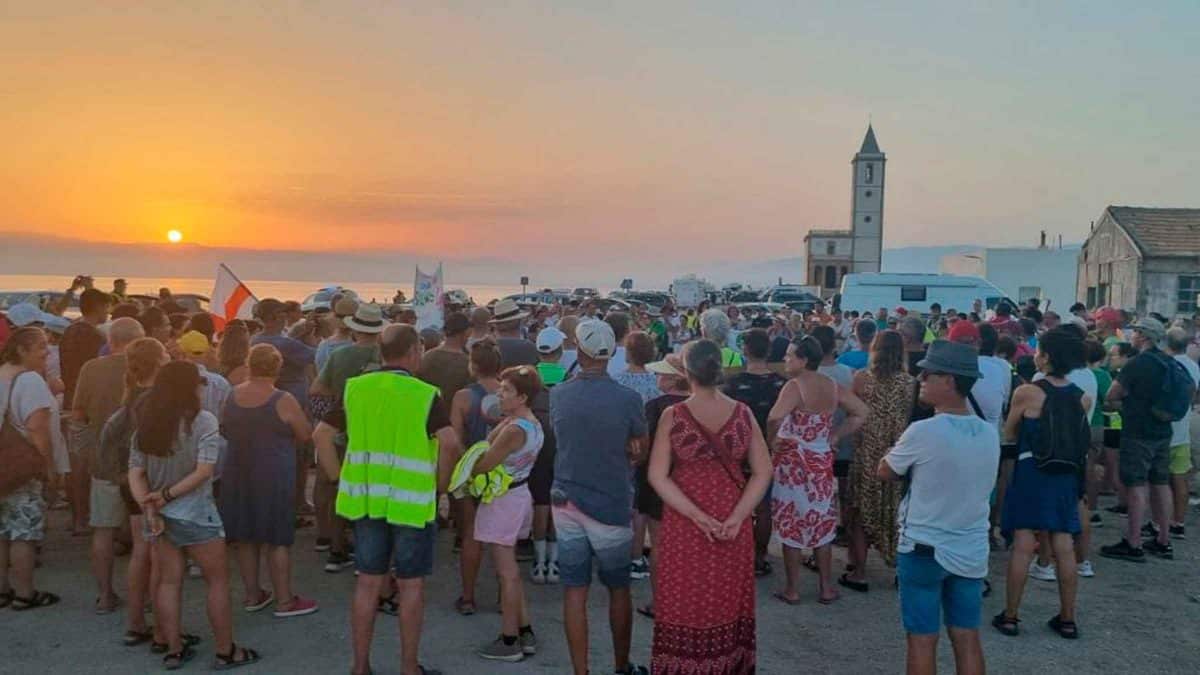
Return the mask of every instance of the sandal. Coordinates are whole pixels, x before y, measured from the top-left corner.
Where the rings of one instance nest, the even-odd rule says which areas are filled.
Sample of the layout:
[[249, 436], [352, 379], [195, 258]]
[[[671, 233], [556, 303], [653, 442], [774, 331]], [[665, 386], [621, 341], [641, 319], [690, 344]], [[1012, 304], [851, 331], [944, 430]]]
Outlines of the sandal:
[[993, 627], [1006, 636], [1016, 636], [1020, 634], [1019, 625], [1020, 621], [1018, 618], [1008, 617], [1003, 610], [993, 618], [992, 623]]
[[14, 593], [11, 589], [0, 594], [0, 609], [7, 607], [11, 604], [14, 598]]
[[849, 578], [849, 573], [845, 573], [839, 577], [837, 583], [841, 586], [857, 592], [864, 593], [869, 592], [869, 584], [866, 582], [854, 581]]
[[97, 598], [94, 604], [94, 613], [97, 615], [106, 615], [114, 613], [122, 604], [120, 598], [113, 593], [111, 606], [105, 607], [101, 605], [102, 598]]
[[181, 650], [175, 653], [169, 653], [163, 656], [163, 665], [165, 670], [178, 670], [195, 657], [195, 650], [190, 646], [185, 643]]
[[[216, 654], [215, 660], [213, 666], [213, 670], [226, 670], [252, 664], [258, 662], [262, 657], [252, 649], [243, 647], [239, 649], [236, 644], [231, 643], [230, 653], [226, 654]], [[235, 658], [240, 650], [242, 658], [239, 659]]]
[[[184, 647], [194, 647], [202, 641], [199, 636], [185, 633], [181, 635], [181, 641]], [[152, 642], [150, 648], [151, 653], [158, 654], [164, 654], [169, 650], [169, 645], [165, 643]]]
[[127, 647], [134, 647], [145, 643], [153, 639], [153, 631], [150, 627], [143, 631], [127, 630], [124, 635], [123, 640], [123, 645]]
[[778, 591], [773, 594], [774, 598], [786, 604], [794, 606], [800, 605], [802, 601], [799, 598], [795, 599], [791, 599], [786, 596], [784, 592]]
[[399, 606], [395, 599], [396, 595], [394, 590], [392, 594], [385, 598], [378, 598], [377, 611], [387, 614], [390, 616], [398, 616]]
[[1059, 614], [1048, 621], [1048, 626], [1057, 633], [1064, 639], [1078, 639], [1079, 635], [1077, 624], [1075, 622], [1063, 621]]
[[647, 604], [637, 608], [637, 613], [648, 618], [653, 619], [655, 618], [653, 606], [652, 604]]
[[23, 598], [13, 593], [11, 604], [12, 611], [24, 611], [52, 606], [58, 603], [61, 598], [53, 593], [39, 591], [35, 590], [31, 598]]
[[458, 613], [463, 616], [470, 616], [475, 614], [477, 610], [475, 604], [472, 602], [465, 601], [461, 596], [455, 602], [455, 608]]

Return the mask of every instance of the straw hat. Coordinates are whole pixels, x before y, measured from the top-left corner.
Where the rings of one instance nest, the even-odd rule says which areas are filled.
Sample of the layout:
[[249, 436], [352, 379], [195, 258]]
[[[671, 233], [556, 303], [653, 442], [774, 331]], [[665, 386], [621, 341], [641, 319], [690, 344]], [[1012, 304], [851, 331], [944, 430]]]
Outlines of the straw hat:
[[384, 326], [382, 311], [378, 305], [370, 303], [364, 303], [359, 305], [354, 314], [343, 319], [346, 326], [357, 332], [368, 334], [375, 334], [383, 332]]
[[519, 320], [528, 317], [529, 313], [522, 310], [515, 300], [508, 297], [497, 302], [493, 310], [493, 319], [488, 323], [493, 324], [506, 323], [512, 321]]

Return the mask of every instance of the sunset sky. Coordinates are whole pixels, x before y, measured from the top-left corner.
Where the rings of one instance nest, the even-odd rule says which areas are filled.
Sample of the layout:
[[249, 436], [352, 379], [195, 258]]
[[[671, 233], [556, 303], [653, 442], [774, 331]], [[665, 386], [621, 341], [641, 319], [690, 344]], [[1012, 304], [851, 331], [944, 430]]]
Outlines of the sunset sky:
[[158, 242], [173, 228], [194, 244], [280, 249], [393, 249], [450, 259], [494, 256], [544, 260], [621, 255], [660, 260], [755, 259], [799, 255], [807, 229], [849, 226], [849, 162], [871, 118], [888, 161], [884, 245], [965, 243], [1034, 244], [1041, 228], [1078, 242], [1106, 204], [1200, 207], [1200, 3], [1016, 2], [987, 3], [731, 2], [57, 2], [6, 2], [0, 12], [0, 182], [0, 230], [107, 241]]

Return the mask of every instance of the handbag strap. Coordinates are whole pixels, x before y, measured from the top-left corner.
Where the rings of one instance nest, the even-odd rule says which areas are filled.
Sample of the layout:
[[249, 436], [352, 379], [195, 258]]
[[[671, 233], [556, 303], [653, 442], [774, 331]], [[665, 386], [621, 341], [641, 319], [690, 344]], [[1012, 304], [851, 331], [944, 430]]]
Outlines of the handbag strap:
[[[722, 467], [727, 475], [739, 490], [744, 489], [745, 485], [744, 480], [739, 480], [730, 466], [733, 460], [732, 455], [727, 445], [719, 435], [712, 432], [699, 421], [685, 403], [680, 403], [679, 407], [683, 408], [688, 416], [704, 437], [709, 445], [713, 450], [717, 461]], [[733, 415], [740, 415], [742, 406], [740, 403], [735, 409]]]
[[9, 388], [7, 393], [3, 419], [0, 422], [0, 427], [9, 424], [9, 413], [11, 409], [11, 402], [19, 377], [29, 371], [21, 371], [12, 378], [9, 383]]

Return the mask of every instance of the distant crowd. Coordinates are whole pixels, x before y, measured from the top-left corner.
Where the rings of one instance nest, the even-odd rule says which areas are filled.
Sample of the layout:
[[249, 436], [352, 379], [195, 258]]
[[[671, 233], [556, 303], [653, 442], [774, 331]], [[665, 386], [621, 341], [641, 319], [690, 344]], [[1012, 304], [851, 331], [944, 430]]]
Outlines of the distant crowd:
[[[376, 614], [398, 615], [403, 675], [438, 673], [419, 659], [426, 577], [458, 572], [460, 615], [478, 612], [477, 581], [486, 548], [500, 582], [500, 623], [476, 650], [481, 659], [511, 663], [534, 658], [544, 637], [533, 630], [523, 584], [561, 584], [566, 641], [575, 675], [589, 673], [588, 589], [596, 577], [607, 590], [616, 674], [753, 673], [757, 662], [755, 579], [776, 575], [768, 548], [782, 546], [782, 578], [772, 598], [789, 606], [805, 602], [803, 569], [816, 572], [815, 602], [834, 604], [842, 593], [897, 588], [911, 674], [935, 673], [938, 636], [946, 627], [960, 674], [985, 672], [981, 641], [990, 552], [1008, 551], [1002, 610], [986, 621], [1007, 637], [1026, 631], [1020, 608], [1028, 578], [1058, 584], [1060, 607], [1045, 625], [1064, 639], [1080, 638], [1079, 579], [1097, 576], [1092, 555], [1133, 563], [1173, 559], [1172, 541], [1183, 539], [1200, 446], [1192, 441], [1200, 349], [1196, 322], [1077, 304], [1062, 316], [1039, 305], [913, 309], [780, 311], [646, 306], [603, 312], [596, 298], [531, 308], [506, 298], [484, 308], [449, 304], [438, 325], [418, 328], [416, 312], [402, 303], [372, 304], [340, 289], [314, 308], [268, 298], [256, 302], [253, 320], [230, 319], [185, 307], [164, 287], [156, 300], [132, 301], [122, 279], [107, 293], [80, 276], [58, 302], [13, 304], [0, 321], [0, 396], [5, 402], [0, 450], [0, 606], [22, 611], [53, 607], [61, 598], [34, 583], [49, 509], [68, 508], [72, 535], [89, 537], [98, 615], [125, 610], [124, 645], [161, 655], [164, 668], [179, 669], [196, 656], [203, 637], [186, 631], [205, 619], [181, 612], [185, 577], [203, 577], [215, 668], [228, 669], [271, 657], [234, 641], [230, 558], [241, 583], [241, 609], [290, 619], [318, 612], [320, 602], [292, 585], [296, 529], [315, 526], [326, 573], [356, 570], [350, 621], [352, 674], [369, 674]], [[635, 611], [654, 622], [649, 669], [629, 660]], [[454, 566], [434, 555], [440, 529], [453, 529]], [[650, 578], [654, 601], [634, 608], [630, 584]], [[1095, 548], [1092, 529], [1110, 519], [1120, 538]], [[846, 546], [849, 564], [835, 572], [833, 546]], [[867, 568], [872, 549], [889, 572], [882, 578]], [[114, 581], [115, 558], [128, 554], [126, 578]]]

